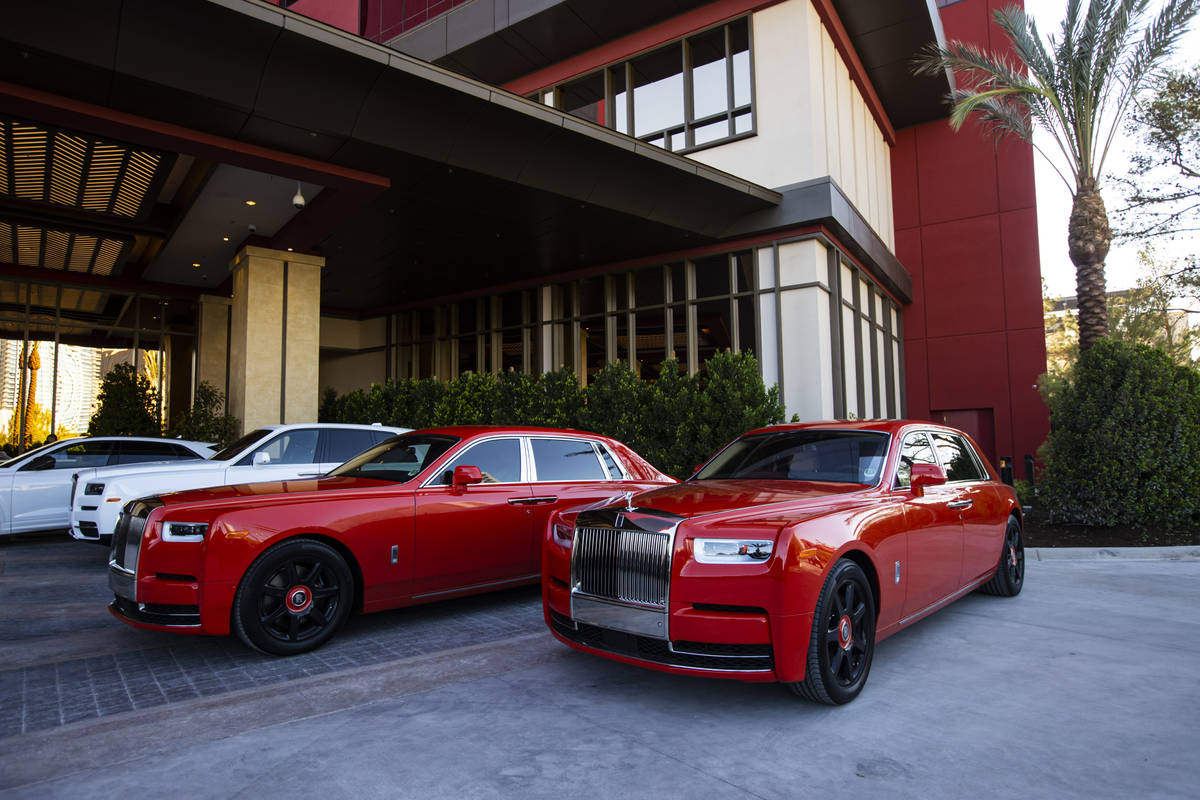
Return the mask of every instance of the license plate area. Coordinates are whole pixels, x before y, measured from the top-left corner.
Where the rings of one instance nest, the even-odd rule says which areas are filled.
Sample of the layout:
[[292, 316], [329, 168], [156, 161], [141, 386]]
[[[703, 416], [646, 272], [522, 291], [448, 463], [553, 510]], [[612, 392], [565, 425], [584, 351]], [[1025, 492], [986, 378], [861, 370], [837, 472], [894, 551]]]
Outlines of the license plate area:
[[639, 607], [604, 599], [573, 593], [571, 599], [571, 617], [577, 622], [652, 638], [668, 640], [668, 621], [665, 609]]

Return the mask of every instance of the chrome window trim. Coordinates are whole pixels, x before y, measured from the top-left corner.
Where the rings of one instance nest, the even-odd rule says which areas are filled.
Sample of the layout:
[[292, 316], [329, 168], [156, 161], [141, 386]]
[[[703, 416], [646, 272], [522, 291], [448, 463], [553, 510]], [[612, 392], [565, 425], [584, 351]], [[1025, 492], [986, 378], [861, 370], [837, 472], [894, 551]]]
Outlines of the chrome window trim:
[[[598, 450], [602, 449], [619, 469], [621, 473], [619, 477], [613, 477], [612, 480], [625, 481], [632, 480], [632, 476], [627, 467], [612, 449], [608, 447], [602, 442], [594, 439], [593, 444]], [[600, 457], [603, 463], [603, 453]], [[606, 472], [608, 471], [607, 466], [605, 466]]]
[[[449, 484], [434, 483], [433, 481], [441, 476], [451, 464], [458, 460], [460, 455], [464, 455], [476, 446], [487, 442], [505, 439], [517, 439], [522, 461], [521, 468], [521, 480], [513, 482], [499, 482], [478, 484], [484, 486], [513, 486], [527, 484], [530, 471], [526, 450], [528, 446], [521, 434], [508, 433], [491, 435], [471, 441], [448, 460], [440, 462], [445, 466], [439, 466], [438, 462], [427, 468], [433, 471], [417, 488], [450, 488]], [[448, 454], [444, 454], [439, 460], [445, 459]]]

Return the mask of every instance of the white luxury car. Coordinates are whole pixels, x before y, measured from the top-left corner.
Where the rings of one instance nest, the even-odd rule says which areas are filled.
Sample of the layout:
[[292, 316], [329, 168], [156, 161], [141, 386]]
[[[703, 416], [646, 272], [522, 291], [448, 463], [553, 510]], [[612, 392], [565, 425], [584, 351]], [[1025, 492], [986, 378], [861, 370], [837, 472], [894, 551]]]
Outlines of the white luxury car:
[[80, 468], [98, 468], [113, 465], [143, 465], [149, 462], [181, 462], [200, 463], [214, 453], [214, 449], [202, 443], [175, 439], [117, 436], [99, 436], [67, 439], [45, 445], [0, 464], [0, 535], [67, 528], [71, 509], [72, 477]]
[[70, 535], [78, 540], [110, 542], [122, 507], [131, 500], [160, 493], [218, 486], [293, 479], [321, 475], [380, 442], [410, 429], [372, 425], [311, 423], [268, 426], [252, 431], [206, 460], [178, 464], [156, 465], [153, 469], [112, 467], [77, 470], [71, 496]]

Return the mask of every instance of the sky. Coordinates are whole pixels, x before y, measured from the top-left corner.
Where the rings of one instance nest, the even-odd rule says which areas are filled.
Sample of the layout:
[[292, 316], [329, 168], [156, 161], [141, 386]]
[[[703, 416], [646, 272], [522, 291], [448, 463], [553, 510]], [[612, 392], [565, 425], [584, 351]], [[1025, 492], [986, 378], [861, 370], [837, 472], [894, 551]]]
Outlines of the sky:
[[[1041, 268], [1048, 293], [1056, 297], [1076, 294], [1075, 271], [1067, 254], [1067, 226], [1071, 205], [1071, 194], [1064, 183], [1040, 155], [1035, 155], [1035, 171]], [[1107, 289], [1112, 291], [1134, 286], [1141, 273], [1137, 260], [1138, 245], [1114, 243], [1106, 263]], [[1034, 17], [1043, 36], [1059, 31], [1067, 0], [1025, 0], [1026, 11]], [[1105, 172], [1110, 176], [1122, 176], [1128, 171], [1129, 153], [1138, 143], [1122, 129], [1105, 163]], [[1194, 23], [1171, 62], [1172, 67], [1183, 68], [1195, 63], [1194, 53], [1200, 50], [1200, 25]], [[1160, 256], [1168, 259], [1197, 252], [1196, 241], [1161, 242], [1156, 248]], [[1123, 196], [1111, 177], [1101, 189], [1110, 218], [1114, 211], [1123, 205]], [[1053, 146], [1035, 137], [1035, 141], [1044, 152]], [[1152, 9], [1161, 6], [1161, 0], [1153, 0]]]

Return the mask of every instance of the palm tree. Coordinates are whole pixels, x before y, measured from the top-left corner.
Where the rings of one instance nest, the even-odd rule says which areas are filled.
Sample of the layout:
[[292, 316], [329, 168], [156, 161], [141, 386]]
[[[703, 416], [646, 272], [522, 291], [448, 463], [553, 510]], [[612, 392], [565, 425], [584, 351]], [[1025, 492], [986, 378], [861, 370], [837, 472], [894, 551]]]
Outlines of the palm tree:
[[[1069, 0], [1059, 35], [1043, 42], [1034, 21], [1017, 5], [994, 11], [994, 20], [1010, 40], [1012, 55], [989, 53], [974, 45], [955, 41], [943, 46], [934, 42], [917, 60], [917, 73], [934, 75], [947, 70], [961, 84], [952, 90], [950, 123], [957, 131], [974, 114], [994, 136], [1015, 135], [1037, 148], [1072, 191], [1073, 203], [1068, 228], [1068, 255], [1076, 268], [1081, 350], [1085, 350], [1108, 332], [1104, 267], [1112, 236], [1099, 188], [1105, 160], [1116, 133], [1146, 81], [1167, 57], [1200, 7], [1200, 0], [1166, 0], [1157, 16], [1147, 22], [1149, 0], [1087, 0]], [[1061, 159], [1051, 158], [1032, 141], [1035, 127], [1047, 132]]]

